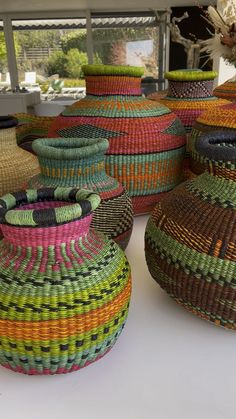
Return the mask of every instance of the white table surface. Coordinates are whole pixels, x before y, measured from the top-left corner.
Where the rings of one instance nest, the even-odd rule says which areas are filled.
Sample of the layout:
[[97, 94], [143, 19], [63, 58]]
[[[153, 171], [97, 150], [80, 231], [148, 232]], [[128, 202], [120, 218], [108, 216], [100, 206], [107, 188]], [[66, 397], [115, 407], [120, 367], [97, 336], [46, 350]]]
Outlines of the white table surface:
[[143, 239], [147, 216], [135, 218], [134, 230], [127, 252], [132, 267], [133, 279], [133, 290], [129, 316], [125, 329], [114, 347], [103, 359], [77, 372], [64, 375], [50, 376], [28, 376], [15, 373], [0, 367], [0, 418], [5, 419], [167, 419], [236, 419], [235, 381], [236, 371], [236, 333], [219, 328], [190, 314], [166, 295], [149, 275], [145, 261]]

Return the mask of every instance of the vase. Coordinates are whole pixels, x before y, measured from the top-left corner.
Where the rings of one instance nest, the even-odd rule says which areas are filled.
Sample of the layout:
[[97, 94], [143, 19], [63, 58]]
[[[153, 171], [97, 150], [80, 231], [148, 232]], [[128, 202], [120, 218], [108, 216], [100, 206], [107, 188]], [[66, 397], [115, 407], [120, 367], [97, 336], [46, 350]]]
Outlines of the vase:
[[208, 170], [201, 175], [189, 181], [185, 182], [172, 191], [157, 205], [148, 221], [145, 234], [145, 253], [149, 270], [152, 276], [167, 293], [188, 310], [197, 315], [216, 324], [232, 329], [236, 329], [236, 292], [235, 288], [236, 276], [236, 139], [236, 133], [231, 133], [216, 131], [202, 135], [197, 145], [198, 150], [206, 160]]
[[205, 168], [204, 159], [202, 155], [197, 151], [196, 145], [200, 136], [205, 133], [217, 130], [225, 130], [235, 132], [236, 128], [236, 103], [234, 104], [230, 103], [230, 104], [217, 108], [210, 109], [199, 116], [196, 121], [192, 129], [191, 134], [189, 140], [190, 164], [190, 168], [192, 172], [198, 175], [204, 172]]
[[186, 142], [184, 129], [178, 118], [166, 107], [142, 97], [141, 92], [141, 77], [144, 69], [136, 67], [87, 65], [82, 68], [85, 75], [87, 96], [68, 107], [55, 119], [49, 130], [49, 137], [68, 137], [105, 138], [109, 140], [109, 147], [106, 154], [106, 172], [123, 184], [131, 197], [135, 214], [142, 214], [150, 211], [158, 200], [166, 193], [182, 181], [182, 165]]
[[128, 311], [131, 287], [130, 270], [125, 254], [117, 244], [101, 233], [91, 228], [92, 213], [97, 207], [100, 201], [99, 195], [89, 190], [57, 187], [59, 188], [30, 189], [3, 196], [0, 200], [0, 221], [4, 237], [0, 244], [0, 364], [17, 372], [29, 374], [55, 374], [71, 372], [86, 366], [102, 357], [112, 348], [124, 326]]
[[190, 155], [189, 145], [191, 130], [196, 120], [203, 111], [209, 110], [230, 103], [224, 99], [219, 99], [213, 96], [213, 83], [214, 79], [217, 75], [217, 73], [213, 71], [189, 70], [176, 70], [165, 73], [165, 77], [168, 81], [168, 89], [166, 97], [160, 99], [159, 92], [153, 94], [149, 96], [150, 99], [159, 101], [172, 110], [179, 118], [185, 127], [187, 138], [187, 151], [185, 161], [185, 179], [191, 176], [191, 171], [189, 171], [189, 153]]
[[214, 95], [220, 98], [226, 99], [230, 101], [235, 102], [236, 100], [236, 79], [235, 77], [231, 79], [218, 86], [214, 89]]
[[57, 139], [47, 138], [35, 140], [32, 146], [34, 151], [38, 157], [41, 173], [35, 176], [28, 182], [27, 186], [31, 188], [50, 187], [73, 187], [91, 189], [100, 195], [101, 199], [101, 203], [95, 211], [93, 216], [92, 227], [106, 234], [120, 245], [123, 249], [127, 246], [132, 232], [133, 222], [133, 213], [131, 200], [123, 186], [115, 179], [107, 175], [105, 171], [105, 153], [109, 145], [108, 140], [96, 138], [89, 139], [79, 138], [69, 139], [59, 138]]
[[28, 114], [22, 113], [18, 113], [14, 115], [18, 121], [18, 125], [16, 128], [16, 137], [18, 146], [25, 150], [29, 152], [33, 152], [32, 149], [32, 143], [34, 139], [40, 138], [44, 138], [48, 136], [49, 127], [50, 127], [55, 117], [49, 116], [39, 116]]
[[25, 182], [33, 175], [39, 173], [39, 167], [37, 159], [32, 154], [28, 153], [17, 146], [16, 139], [16, 127], [18, 122], [16, 118], [9, 116], [0, 116], [0, 196], [8, 192], [17, 191], [22, 185]]

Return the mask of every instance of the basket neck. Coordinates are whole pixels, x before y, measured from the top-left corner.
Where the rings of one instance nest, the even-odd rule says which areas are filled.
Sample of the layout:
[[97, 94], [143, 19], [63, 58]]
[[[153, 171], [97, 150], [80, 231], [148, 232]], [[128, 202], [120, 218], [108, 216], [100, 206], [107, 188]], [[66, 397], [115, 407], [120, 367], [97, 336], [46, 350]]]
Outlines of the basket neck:
[[14, 245], [26, 247], [29, 246], [54, 246], [63, 242], [74, 240], [87, 235], [90, 227], [93, 212], [98, 206], [100, 202], [100, 196], [89, 189], [68, 188], [58, 187], [54, 188], [30, 189], [9, 194], [4, 195], [0, 200], [0, 226], [5, 239]]
[[24, 227], [5, 225], [1, 225], [2, 234], [3, 234], [5, 241], [9, 243], [13, 246], [24, 248], [32, 248], [41, 247], [45, 248], [52, 247], [59, 247], [64, 244], [68, 244], [75, 241], [78, 241], [84, 238], [89, 234], [92, 218], [92, 214], [90, 214], [81, 219], [74, 221], [69, 222], [61, 225], [48, 227]]
[[104, 179], [108, 176], [105, 171], [105, 167], [104, 154], [97, 154], [86, 158], [86, 157], [75, 160], [67, 159], [65, 158], [60, 160], [46, 157], [42, 156], [38, 156], [39, 163], [42, 176], [47, 179], [50, 185], [50, 181], [54, 182], [59, 180], [61, 185], [70, 186], [83, 187], [83, 185], [96, 182], [97, 178], [98, 180]]
[[192, 81], [186, 80], [168, 80], [168, 89], [167, 96], [173, 97], [177, 99], [206, 99], [213, 96], [213, 80], [190, 80]]
[[140, 96], [141, 96], [141, 77], [136, 77], [121, 75], [123, 76], [115, 75], [92, 75], [85, 77], [86, 83], [86, 91], [87, 95], [105, 96], [110, 95]]
[[53, 184], [60, 184], [60, 186], [74, 186], [79, 188], [93, 184], [98, 180], [105, 179], [107, 176], [105, 170], [105, 152], [107, 151], [109, 144], [108, 140], [99, 138], [46, 138], [33, 141], [33, 151], [37, 154], [43, 178], [46, 180], [48, 185]]

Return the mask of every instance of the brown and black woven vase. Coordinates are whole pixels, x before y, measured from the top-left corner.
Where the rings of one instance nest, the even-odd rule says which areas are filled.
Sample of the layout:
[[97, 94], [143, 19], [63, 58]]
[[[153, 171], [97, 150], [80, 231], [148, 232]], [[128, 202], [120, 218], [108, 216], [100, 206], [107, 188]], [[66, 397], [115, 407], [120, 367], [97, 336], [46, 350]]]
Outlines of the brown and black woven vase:
[[216, 131], [202, 135], [197, 144], [197, 150], [204, 156], [208, 170], [194, 179], [183, 183], [171, 192], [156, 207], [148, 221], [145, 234], [145, 249], [146, 259], [150, 272], [153, 277], [168, 294], [190, 311], [199, 316], [216, 324], [232, 329], [236, 329], [236, 182], [236, 133], [224, 131]]
[[202, 155], [197, 151], [196, 146], [199, 137], [203, 134], [207, 132], [219, 130], [231, 130], [236, 133], [236, 103], [229, 102], [229, 104], [219, 107], [215, 107], [204, 112], [198, 117], [192, 129], [191, 134], [188, 140], [188, 146], [190, 154], [190, 168], [193, 173], [199, 175], [205, 171], [204, 159]]

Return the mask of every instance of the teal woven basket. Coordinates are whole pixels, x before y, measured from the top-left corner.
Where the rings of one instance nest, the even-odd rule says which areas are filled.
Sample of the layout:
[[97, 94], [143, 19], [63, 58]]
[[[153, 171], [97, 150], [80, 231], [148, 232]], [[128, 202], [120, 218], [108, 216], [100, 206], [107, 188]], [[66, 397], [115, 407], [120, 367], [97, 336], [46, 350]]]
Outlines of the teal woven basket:
[[69, 187], [86, 188], [94, 191], [100, 195], [101, 199], [101, 203], [94, 213], [92, 222], [92, 226], [117, 242], [123, 249], [127, 246], [132, 232], [133, 222], [133, 212], [131, 200], [127, 192], [120, 183], [105, 172], [105, 153], [109, 145], [109, 141], [105, 139], [93, 138], [89, 139], [83, 138], [71, 138], [70, 140], [62, 138], [53, 139], [49, 138], [35, 140], [33, 143], [33, 149], [38, 157], [40, 166], [41, 174], [32, 178], [27, 185], [32, 188], [49, 187]]

